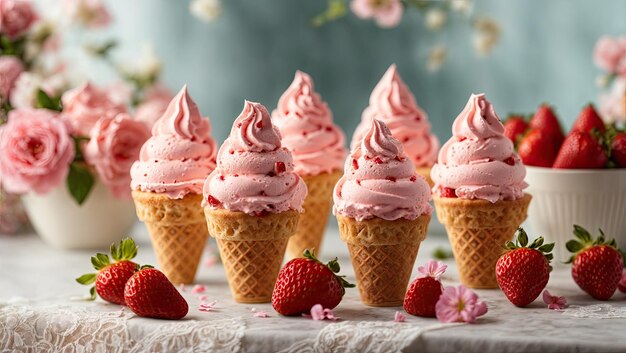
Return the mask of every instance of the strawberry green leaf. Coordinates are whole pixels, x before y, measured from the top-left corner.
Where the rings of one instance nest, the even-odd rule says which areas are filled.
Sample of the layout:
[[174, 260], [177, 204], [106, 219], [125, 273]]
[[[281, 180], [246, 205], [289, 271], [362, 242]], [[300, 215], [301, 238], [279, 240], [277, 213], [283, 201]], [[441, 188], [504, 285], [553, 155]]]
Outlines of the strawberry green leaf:
[[535, 249], [539, 247], [543, 244], [544, 240], [543, 237], [539, 237], [535, 239], [529, 247], [529, 248], [534, 249]]
[[592, 242], [592, 237], [590, 233], [584, 228], [578, 225], [574, 225], [574, 235], [584, 243], [588, 243]]
[[327, 266], [332, 272], [337, 273], [340, 271], [340, 266], [337, 258], [335, 258], [328, 263]]
[[112, 243], [110, 247], [110, 252], [111, 256], [115, 261], [119, 261], [120, 257], [119, 247], [118, 249], [115, 245], [115, 243]]
[[549, 244], [545, 244], [539, 247], [538, 250], [544, 253], [549, 253], [554, 249], [555, 243], [547, 243]]
[[517, 248], [517, 247], [513, 242], [509, 241], [507, 241], [504, 246], [505, 249], [508, 250], [513, 250]]
[[76, 277], [76, 282], [81, 283], [79, 284], [86, 285], [91, 284], [95, 282], [98, 274], [92, 273], [89, 274], [85, 274], [77, 278]]
[[523, 228], [519, 228], [518, 231], [518, 240], [521, 247], [526, 247], [528, 243], [528, 238], [527, 234]]
[[92, 301], [96, 299], [96, 293], [95, 286], [90, 288], [90, 296], [88, 300], [91, 300]]
[[566, 244], [566, 246], [567, 250], [573, 253], [576, 253], [583, 249], [584, 245], [579, 242], [575, 240], [569, 240]]

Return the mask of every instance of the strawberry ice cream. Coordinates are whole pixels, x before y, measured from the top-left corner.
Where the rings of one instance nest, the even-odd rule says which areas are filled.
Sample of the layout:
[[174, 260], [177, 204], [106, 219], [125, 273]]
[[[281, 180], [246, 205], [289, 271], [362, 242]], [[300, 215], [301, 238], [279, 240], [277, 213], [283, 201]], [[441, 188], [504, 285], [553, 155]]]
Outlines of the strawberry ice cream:
[[372, 119], [369, 123], [369, 127], [360, 143], [354, 147], [345, 164], [344, 175], [337, 184], [334, 191], [334, 213], [355, 219], [359, 221], [376, 217], [386, 220], [394, 220], [402, 218], [412, 220], [424, 214], [430, 215], [432, 208], [428, 203], [431, 197], [429, 187], [423, 177], [416, 174], [414, 165], [403, 151], [402, 144], [392, 136], [390, 129], [380, 120]]
[[433, 166], [431, 176], [435, 184], [433, 191], [436, 195], [443, 197], [456, 197], [466, 199], [483, 199], [494, 203], [500, 200], [515, 200], [524, 196], [523, 189], [528, 186], [524, 181], [526, 171], [524, 166], [515, 152], [512, 142], [503, 135], [504, 129], [491, 103], [486, 99], [484, 94], [472, 94], [466, 106], [453, 123], [453, 137], [444, 145], [439, 153], [438, 163]]
[[188, 94], [187, 88], [185, 85], [170, 103], [162, 117], [155, 124], [152, 129], [152, 136], [143, 146], [140, 153], [140, 159], [134, 163], [131, 169], [131, 189], [136, 190], [166, 194], [173, 199], [180, 199], [189, 194], [201, 194], [205, 178], [215, 167], [216, 144], [210, 134], [211, 130], [209, 119], [202, 117], [197, 106]]
[[309, 75], [301, 71], [297, 71], [293, 82], [280, 98], [277, 109], [272, 112], [273, 121], [280, 131], [282, 136], [282, 144], [291, 151], [294, 161], [295, 171], [300, 175], [315, 175], [325, 172], [329, 173], [342, 167], [347, 152], [344, 146], [345, 137], [342, 131], [332, 122], [332, 113], [326, 104], [315, 91], [312, 79]]
[[436, 161], [439, 142], [436, 136], [431, 133], [431, 127], [426, 114], [417, 104], [415, 98], [399, 75], [394, 63], [389, 68], [371, 93], [369, 105], [362, 114], [362, 121], [356, 129], [351, 144], [352, 149], [359, 144], [369, 129], [372, 119], [379, 119], [387, 125], [394, 137], [402, 143], [405, 152], [417, 168], [432, 166]]
[[217, 160], [217, 167], [207, 178], [204, 187], [203, 207], [207, 205], [215, 209], [223, 209], [241, 212], [252, 215], [260, 215], [266, 213], [278, 213], [290, 210], [302, 211], [302, 204], [307, 192], [306, 186], [300, 177], [295, 173], [291, 153], [281, 145], [281, 137], [277, 128], [273, 125], [268, 111], [262, 104], [246, 101], [243, 110], [234, 123], [230, 135], [219, 150]]

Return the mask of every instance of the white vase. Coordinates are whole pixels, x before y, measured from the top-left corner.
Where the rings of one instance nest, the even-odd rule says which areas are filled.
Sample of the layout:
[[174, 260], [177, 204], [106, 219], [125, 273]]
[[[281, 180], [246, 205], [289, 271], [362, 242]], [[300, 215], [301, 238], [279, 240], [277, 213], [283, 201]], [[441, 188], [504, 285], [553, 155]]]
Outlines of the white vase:
[[48, 243], [60, 249], [108, 249], [112, 242], [116, 242], [129, 235], [129, 231], [136, 219], [134, 204], [132, 199], [116, 199], [106, 186], [97, 180], [94, 186], [84, 203], [80, 207], [71, 196], [65, 184], [59, 186], [48, 193], [43, 195], [32, 193], [23, 196], [23, 202], [33, 226], [37, 233]]

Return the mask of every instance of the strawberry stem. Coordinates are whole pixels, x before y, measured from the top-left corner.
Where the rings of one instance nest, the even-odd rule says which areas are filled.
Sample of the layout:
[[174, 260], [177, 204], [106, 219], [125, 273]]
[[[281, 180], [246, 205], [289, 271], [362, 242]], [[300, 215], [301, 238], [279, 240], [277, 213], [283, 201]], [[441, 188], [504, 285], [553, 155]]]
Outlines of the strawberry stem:
[[355, 284], [349, 283], [345, 278], [345, 276], [340, 276], [336, 274], [340, 272], [340, 265], [337, 257], [330, 261], [326, 264], [324, 264], [316, 257], [314, 253], [314, 249], [306, 249], [303, 253], [303, 257], [310, 260], [315, 261], [329, 268], [335, 275], [335, 276], [339, 281], [342, 287], [343, 291], [342, 295], [345, 294], [345, 288], [351, 288], [355, 287]]
[[606, 245], [613, 248], [621, 253], [621, 249], [618, 249], [617, 244], [614, 238], [607, 241], [604, 233], [600, 228], [599, 231], [600, 235], [594, 238], [588, 230], [578, 225], [574, 225], [573, 233], [576, 239], [569, 240], [566, 244], [567, 250], [574, 254], [565, 263], [572, 263], [578, 254], [594, 246]]

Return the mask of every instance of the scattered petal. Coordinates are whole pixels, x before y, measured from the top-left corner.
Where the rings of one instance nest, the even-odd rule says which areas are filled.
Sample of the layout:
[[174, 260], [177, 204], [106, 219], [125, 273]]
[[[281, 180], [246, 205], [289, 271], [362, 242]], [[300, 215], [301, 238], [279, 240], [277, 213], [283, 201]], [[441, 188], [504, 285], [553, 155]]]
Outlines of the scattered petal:
[[328, 308], [324, 309], [321, 304], [317, 304], [312, 307], [310, 311], [310, 315], [306, 314], [303, 313], [302, 316], [305, 317], [309, 318], [309, 317], [314, 320], [319, 321], [326, 319], [334, 321], [335, 321], [341, 318], [334, 316], [334, 314], [332, 310]]
[[460, 284], [458, 287], [449, 287], [445, 288], [436, 305], [436, 316], [439, 321], [447, 323], [458, 322], [464, 322], [471, 323], [475, 322], [477, 317], [481, 316], [487, 313], [488, 309], [486, 304], [480, 300], [475, 292]]
[[406, 316], [402, 313], [400, 311], [396, 311], [394, 317], [394, 321], [397, 322], [405, 322], [406, 318]]
[[214, 301], [209, 303], [203, 302], [199, 304], [199, 311], [204, 312], [210, 312], [215, 310], [215, 306], [217, 303], [217, 301]]
[[334, 316], [334, 314], [332, 310], [327, 308], [328, 309], [324, 309], [323, 313], [325, 318], [330, 320], [335, 321], [341, 318]]
[[431, 277], [438, 281], [442, 278], [441, 277], [446, 270], [448, 266], [442, 262], [434, 260], [430, 260], [423, 266], [419, 266], [417, 271], [421, 274], [417, 277], [423, 278], [424, 277]]
[[547, 304], [549, 309], [552, 310], [560, 310], [564, 309], [568, 306], [566, 298], [562, 296], [552, 296], [548, 290], [544, 290], [542, 297], [545, 304]]
[[204, 285], [198, 284], [192, 288], [191, 293], [195, 294], [204, 293], [206, 291], [206, 287]]
[[270, 317], [268, 313], [263, 311], [258, 311], [253, 314], [254, 317], [264, 318], [268, 318]]

